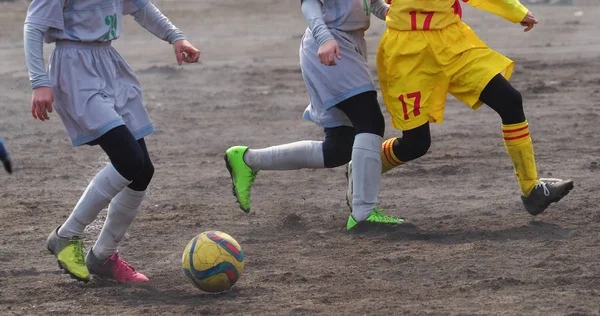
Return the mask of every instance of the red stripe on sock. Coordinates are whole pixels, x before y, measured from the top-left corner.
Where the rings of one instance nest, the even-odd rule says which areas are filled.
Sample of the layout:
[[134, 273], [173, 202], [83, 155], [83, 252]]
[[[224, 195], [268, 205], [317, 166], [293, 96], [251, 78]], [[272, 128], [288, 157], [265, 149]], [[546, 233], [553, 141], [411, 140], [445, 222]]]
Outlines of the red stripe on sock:
[[389, 144], [389, 142], [385, 142], [387, 143], [384, 143], [383, 154], [384, 152], [384, 157], [389, 165], [393, 166], [393, 162], [391, 160], [391, 156], [390, 158], [388, 149], [392, 147]]
[[515, 140], [527, 137], [531, 134], [527, 133], [519, 136], [511, 137], [504, 137], [504, 140], [507, 141]]
[[398, 160], [395, 156], [394, 152], [393, 151], [393, 143], [394, 143], [393, 141], [390, 145], [390, 156], [395, 165], [396, 166], [400, 165], [402, 162]]
[[521, 128], [510, 130], [504, 130], [503, 128], [502, 132], [505, 133], [512, 133], [522, 131], [528, 128], [528, 125], [525, 125], [527, 126]]

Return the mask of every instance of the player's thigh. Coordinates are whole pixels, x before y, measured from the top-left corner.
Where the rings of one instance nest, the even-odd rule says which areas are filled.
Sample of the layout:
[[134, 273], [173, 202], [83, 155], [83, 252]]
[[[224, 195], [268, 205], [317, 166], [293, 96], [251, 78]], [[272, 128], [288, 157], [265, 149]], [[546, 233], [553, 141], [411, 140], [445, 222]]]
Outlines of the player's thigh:
[[50, 75], [52, 88], [54, 96], [54, 106], [71, 138], [73, 145], [77, 146], [85, 144], [99, 137], [109, 130], [124, 123], [115, 110], [115, 101], [111, 91], [107, 90], [107, 69], [104, 64], [98, 63], [94, 57], [88, 50], [58, 48], [53, 52], [50, 64]]
[[61, 119], [71, 139], [74, 146], [79, 146], [87, 143], [101, 136], [106, 132], [117, 126], [125, 124], [122, 118], [115, 109], [114, 98], [102, 90], [97, 91], [74, 88], [63, 84], [61, 87], [54, 87], [53, 90], [55, 97], [54, 102], [55, 108]]
[[132, 69], [128, 66], [124, 60], [118, 58], [121, 56], [116, 56], [114, 61], [119, 70], [114, 74], [114, 82], [112, 83], [115, 101], [115, 110], [122, 118], [128, 128], [136, 139], [140, 139], [148, 135], [154, 131], [154, 127], [147, 111], [142, 96], [142, 88]]
[[326, 107], [319, 94], [319, 91], [309, 78], [305, 75], [303, 70], [303, 77], [309, 97], [310, 102], [303, 114], [303, 118], [325, 128], [341, 126], [352, 126], [351, 122], [344, 112], [335, 107]]
[[466, 51], [457, 56], [456, 62], [454, 62], [450, 71], [451, 75], [449, 92], [470, 107], [477, 110], [483, 103], [479, 100], [482, 92], [490, 81], [497, 75], [501, 74], [508, 79], [511, 77], [514, 66], [514, 62], [501, 54], [496, 52], [489, 48], [479, 48]]
[[403, 130], [409, 130], [430, 122], [441, 122], [443, 118], [443, 108], [447, 91], [448, 82], [431, 53], [419, 46], [407, 47], [410, 43], [417, 43], [418, 38], [411, 41], [408, 34], [406, 39], [402, 34], [396, 34], [387, 31], [380, 44], [377, 56], [377, 66], [382, 94], [388, 111], [392, 117], [394, 127]]
[[331, 31], [339, 46], [341, 59], [336, 59], [337, 66], [327, 66], [320, 63], [318, 55], [319, 44], [310, 36], [306, 36], [303, 40], [303, 46], [300, 52], [300, 61], [303, 74], [313, 85], [324, 105], [328, 109], [345, 100], [351, 97], [367, 91], [371, 91], [375, 90], [374, 86], [365, 57], [359, 53], [360, 42], [345, 32], [339, 31]]
[[143, 102], [141, 95], [127, 100], [126, 102], [117, 104], [115, 108], [125, 124], [137, 140], [147, 136], [152, 133], [155, 129]]
[[343, 32], [331, 31], [339, 45], [342, 58], [340, 61], [336, 59], [337, 65], [333, 66], [327, 66], [320, 63], [318, 55], [318, 44], [310, 34], [305, 34], [300, 51], [300, 63], [303, 77], [309, 93], [311, 103], [304, 114], [305, 118], [323, 127], [332, 127], [351, 124], [348, 118], [336, 105], [350, 98], [368, 91], [376, 91], [365, 59], [355, 48], [361, 43], [356, 43], [354, 39]]

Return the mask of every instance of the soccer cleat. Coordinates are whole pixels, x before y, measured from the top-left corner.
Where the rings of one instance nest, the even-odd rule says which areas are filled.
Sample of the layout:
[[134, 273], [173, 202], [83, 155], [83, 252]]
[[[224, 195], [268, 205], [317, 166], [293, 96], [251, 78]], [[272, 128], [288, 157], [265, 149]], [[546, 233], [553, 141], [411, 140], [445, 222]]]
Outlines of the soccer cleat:
[[346, 201], [349, 208], [352, 213], [353, 206], [352, 208], [353, 194], [353, 190], [352, 169], [352, 162], [350, 161], [346, 166], [346, 171], [345, 173], [347, 181], [348, 188], [346, 194]]
[[245, 162], [243, 158], [245, 153], [249, 148], [245, 146], [235, 146], [227, 149], [224, 159], [232, 180], [232, 190], [242, 211], [249, 213], [251, 206], [251, 188], [256, 178], [257, 172], [254, 172]]
[[58, 228], [49, 235], [47, 242], [47, 248], [57, 259], [60, 268], [70, 275], [75, 279], [86, 282], [90, 280], [89, 272], [84, 261], [84, 248], [83, 239], [79, 237], [67, 238], [63, 238], [57, 235]]
[[372, 227], [378, 227], [380, 228], [385, 226], [390, 227], [400, 225], [406, 221], [402, 218], [397, 218], [387, 215], [385, 211], [378, 208], [374, 208], [370, 213], [368, 217], [363, 221], [357, 222], [350, 214], [346, 227], [348, 231], [360, 231], [364, 229], [368, 229]]
[[552, 203], [557, 202], [569, 193], [573, 189], [574, 185], [572, 180], [550, 179], [543, 179], [542, 177], [531, 192], [528, 197], [521, 197], [522, 201], [527, 212], [532, 215], [538, 215], [545, 211], [546, 208]]
[[122, 259], [119, 256], [118, 252], [114, 254], [105, 260], [101, 260], [94, 255], [92, 250], [90, 250], [87, 255], [85, 261], [87, 267], [91, 273], [100, 277], [114, 279], [121, 283], [132, 283], [145, 282], [150, 280], [146, 276], [138, 272], [136, 272], [134, 268]]
[[8, 173], [12, 173], [12, 163], [10, 157], [10, 156], [1, 138], [0, 141], [0, 161], [2, 162], [5, 169]]

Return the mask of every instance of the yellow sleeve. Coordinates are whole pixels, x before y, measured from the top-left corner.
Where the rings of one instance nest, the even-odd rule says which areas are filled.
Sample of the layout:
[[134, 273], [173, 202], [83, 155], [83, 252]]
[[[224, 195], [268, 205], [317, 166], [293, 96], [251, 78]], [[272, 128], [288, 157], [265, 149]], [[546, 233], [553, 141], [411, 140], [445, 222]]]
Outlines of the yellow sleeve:
[[529, 11], [526, 7], [519, 2], [519, 0], [470, 0], [464, 1], [463, 1], [472, 6], [486, 11], [495, 14], [508, 20], [512, 22], [517, 23], [521, 22], [525, 17]]

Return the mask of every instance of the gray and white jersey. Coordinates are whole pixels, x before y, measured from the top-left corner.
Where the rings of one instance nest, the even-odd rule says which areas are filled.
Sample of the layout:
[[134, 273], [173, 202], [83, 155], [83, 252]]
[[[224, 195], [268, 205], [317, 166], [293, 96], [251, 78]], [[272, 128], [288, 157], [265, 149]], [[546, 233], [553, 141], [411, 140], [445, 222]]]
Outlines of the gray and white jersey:
[[[24, 29], [24, 44], [26, 60], [30, 74], [31, 87], [35, 89], [42, 86], [50, 86], [49, 78], [44, 66], [43, 49], [43, 44], [44, 38], [50, 42], [65, 38], [57, 37], [57, 34], [69, 35], [58, 28], [62, 25], [64, 30], [64, 19], [60, 21], [60, 6], [53, 7], [48, 5], [54, 0], [46, 1], [40, 1], [34, 0], [27, 19]], [[135, 21], [150, 32], [159, 38], [172, 44], [178, 40], [185, 39], [183, 33], [170, 22], [152, 3], [140, 1], [134, 2], [128, 1], [123, 4], [122, 12], [130, 12], [135, 17]], [[101, 33], [88, 36], [89, 39], [96, 39], [91, 41], [85, 40], [72, 40], [86, 43], [107, 42], [112, 38], [112, 32], [105, 29], [104, 34]], [[117, 38], [120, 31], [120, 24], [116, 19], [117, 25], [116, 33]], [[124, 4], [131, 4], [135, 6], [128, 7]], [[80, 24], [78, 29], [82, 29], [82, 24]], [[63, 3], [58, 1], [53, 1], [56, 3]], [[138, 9], [138, 5], [143, 6]], [[107, 40], [107, 35], [110, 35]]]
[[51, 27], [45, 35], [45, 41], [49, 43], [59, 40], [67, 40], [85, 42], [107, 42], [119, 38], [122, 27], [122, 16], [134, 13], [147, 4], [150, 0], [87, 0], [83, 1], [71, 0], [33, 0], [29, 7], [25, 23], [31, 23]]
[[388, 5], [382, 0], [302, 0], [301, 5], [302, 11], [309, 28], [318, 44], [322, 45], [325, 41], [333, 39], [333, 35], [328, 31], [331, 29], [349, 32], [358, 31], [366, 31], [370, 25], [370, 18], [369, 13], [371, 13], [380, 19], [385, 20], [388, 8]]
[[371, 0], [320, 0], [323, 5], [322, 8], [322, 17], [328, 28], [346, 31], [367, 30], [370, 25], [371, 4]]

